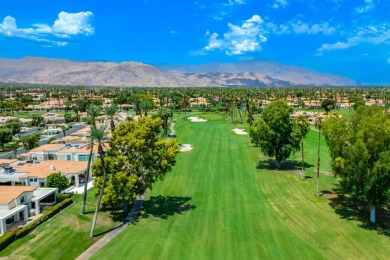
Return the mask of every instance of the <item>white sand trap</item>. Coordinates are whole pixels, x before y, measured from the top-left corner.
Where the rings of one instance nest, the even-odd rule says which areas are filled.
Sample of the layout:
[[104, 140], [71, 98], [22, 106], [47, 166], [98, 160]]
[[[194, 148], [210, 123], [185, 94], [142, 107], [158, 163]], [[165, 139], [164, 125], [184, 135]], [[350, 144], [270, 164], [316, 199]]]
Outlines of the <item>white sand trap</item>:
[[206, 122], [207, 120], [197, 117], [195, 117], [191, 116], [193, 117], [188, 117], [187, 119], [192, 121], [193, 122]]
[[232, 129], [236, 134], [241, 135], [247, 135], [248, 133], [244, 130], [246, 129], [235, 128], [233, 129]]
[[179, 144], [180, 151], [183, 152], [187, 152], [193, 149], [193, 146], [190, 144]]

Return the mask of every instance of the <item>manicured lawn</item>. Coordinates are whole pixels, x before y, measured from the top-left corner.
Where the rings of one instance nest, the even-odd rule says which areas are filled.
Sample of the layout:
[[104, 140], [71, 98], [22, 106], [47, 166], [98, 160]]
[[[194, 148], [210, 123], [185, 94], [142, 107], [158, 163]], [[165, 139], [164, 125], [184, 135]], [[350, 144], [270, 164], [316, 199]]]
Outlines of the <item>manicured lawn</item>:
[[[74, 259], [84, 251], [97, 240], [100, 236], [90, 239], [89, 236], [90, 229], [96, 203], [96, 199], [93, 194], [93, 189], [88, 192], [88, 201], [86, 210], [90, 213], [84, 215], [80, 214], [82, 199], [82, 195], [73, 195], [74, 203], [51, 219], [41, 225], [27, 236], [16, 241], [0, 253], [0, 257], [8, 256], [9, 259]], [[113, 222], [109, 216], [109, 213], [99, 212], [97, 227], [94, 234], [102, 233], [111, 229], [118, 224]]]
[[[317, 259], [326, 258], [339, 259], [343, 258], [356, 259], [386, 259], [390, 254], [389, 237], [360, 226], [361, 222], [333, 208], [328, 197], [315, 197], [315, 178], [308, 178], [302, 181], [299, 177], [299, 162], [297, 168], [292, 161], [285, 165], [288, 170], [276, 170], [271, 162], [258, 165], [260, 159], [267, 159], [260, 155], [260, 151], [250, 143], [248, 134], [244, 136], [236, 135], [231, 129], [241, 126], [230, 123], [227, 115], [190, 113], [210, 120], [203, 123], [193, 123], [185, 119], [182, 114], [176, 121], [175, 128], [178, 142], [193, 144], [195, 148], [190, 152], [178, 154], [177, 163], [172, 172], [150, 192], [145, 200], [143, 210], [137, 222], [130, 226], [94, 255], [92, 259], [282, 259]], [[307, 175], [314, 176], [316, 171], [317, 151], [317, 132], [313, 131], [307, 136], [306, 149]], [[321, 189], [330, 191], [337, 182], [336, 178], [321, 174]], [[324, 145], [321, 151], [322, 161], [322, 172], [330, 172], [329, 159]], [[300, 152], [291, 157], [299, 160]]]

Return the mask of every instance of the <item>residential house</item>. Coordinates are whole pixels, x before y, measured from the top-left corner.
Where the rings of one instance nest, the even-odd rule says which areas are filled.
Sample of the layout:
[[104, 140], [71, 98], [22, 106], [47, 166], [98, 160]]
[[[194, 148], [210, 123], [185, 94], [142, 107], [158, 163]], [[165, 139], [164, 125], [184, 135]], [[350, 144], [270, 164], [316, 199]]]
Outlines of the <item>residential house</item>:
[[[51, 161], [46, 161], [30, 163], [26, 163], [21, 166], [14, 172], [19, 176], [19, 180], [28, 186], [44, 187], [46, 184], [46, 179], [51, 173], [59, 172], [67, 177], [69, 181], [70, 185], [74, 185], [75, 187], [79, 187], [81, 181], [84, 181], [84, 177], [87, 170], [87, 162], [76, 161], [72, 162], [61, 160], [49, 160]], [[91, 172], [89, 178], [92, 179]]]
[[52, 205], [56, 204], [56, 199], [58, 192], [58, 188], [40, 188], [29, 186], [0, 186], [0, 235], [3, 235], [9, 228], [16, 227], [15, 224], [25, 224], [30, 214], [41, 214], [43, 206]]

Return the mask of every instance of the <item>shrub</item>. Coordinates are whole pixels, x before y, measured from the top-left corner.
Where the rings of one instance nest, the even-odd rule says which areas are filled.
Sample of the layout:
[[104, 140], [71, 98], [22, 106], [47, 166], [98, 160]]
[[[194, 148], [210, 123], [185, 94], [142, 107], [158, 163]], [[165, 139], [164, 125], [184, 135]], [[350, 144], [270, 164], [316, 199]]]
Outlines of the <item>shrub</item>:
[[46, 179], [46, 186], [49, 187], [54, 188], [58, 188], [60, 192], [70, 186], [67, 178], [65, 176], [58, 172], [59, 173], [53, 173], [49, 175]]
[[57, 140], [55, 137], [52, 137], [48, 139], [47, 144], [50, 144], [52, 141]]
[[43, 208], [43, 212], [46, 212], [52, 209], [52, 206], [44, 206]]
[[65, 193], [61, 193], [57, 195], [57, 202], [59, 203], [65, 200], [66, 199], [68, 199], [72, 197], [72, 194]]
[[15, 240], [15, 231], [11, 231], [4, 234], [0, 237], [0, 251], [2, 251], [4, 249]]

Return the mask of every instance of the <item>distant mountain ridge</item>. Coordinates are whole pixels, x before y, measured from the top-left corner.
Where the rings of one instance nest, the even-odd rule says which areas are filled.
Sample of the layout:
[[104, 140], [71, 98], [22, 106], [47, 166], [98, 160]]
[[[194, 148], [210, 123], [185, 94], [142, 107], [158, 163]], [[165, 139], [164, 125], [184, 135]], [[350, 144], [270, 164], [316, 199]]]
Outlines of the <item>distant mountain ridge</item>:
[[0, 58], [0, 82], [5, 82], [41, 84], [76, 85], [111, 86], [147, 86], [170, 87], [196, 87], [219, 86], [243, 86], [247, 87], [264, 86], [349, 86], [357, 85], [354, 80], [334, 75], [317, 73], [298, 67], [288, 66], [273, 62], [263, 61], [248, 61], [236, 63], [211, 63], [199, 65], [172, 65], [166, 64], [154, 66], [137, 62], [124, 62], [120, 63], [110, 62], [82, 62], [59, 59], [32, 57], [26, 57], [22, 59], [8, 59]]

